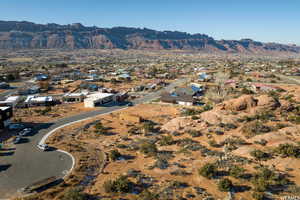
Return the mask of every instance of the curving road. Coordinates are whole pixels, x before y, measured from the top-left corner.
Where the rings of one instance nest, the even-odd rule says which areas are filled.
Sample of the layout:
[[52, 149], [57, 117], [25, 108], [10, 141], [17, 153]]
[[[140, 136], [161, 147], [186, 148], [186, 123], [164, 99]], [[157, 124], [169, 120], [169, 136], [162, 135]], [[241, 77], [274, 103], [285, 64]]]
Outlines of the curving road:
[[[127, 106], [111, 105], [97, 110], [78, 114], [78, 115], [65, 118], [58, 120], [50, 124], [44, 124], [34, 128], [38, 131], [34, 135], [28, 137], [29, 141], [22, 144], [17, 144], [13, 155], [0, 156], [0, 166], [6, 165], [9, 167], [4, 170], [0, 169], [0, 198], [4, 199], [9, 197], [20, 189], [43, 179], [53, 176], [64, 178], [71, 170], [74, 163], [71, 156], [66, 153], [59, 151], [60, 150], [44, 152], [36, 147], [37, 144], [44, 141], [48, 135], [58, 129], [75, 122], [88, 119], [100, 115], [105, 114], [125, 108]], [[163, 89], [140, 98], [133, 101], [133, 103], [138, 104], [150, 101], [158, 98], [163, 90], [170, 90], [184, 83], [187, 79], [178, 79]]]

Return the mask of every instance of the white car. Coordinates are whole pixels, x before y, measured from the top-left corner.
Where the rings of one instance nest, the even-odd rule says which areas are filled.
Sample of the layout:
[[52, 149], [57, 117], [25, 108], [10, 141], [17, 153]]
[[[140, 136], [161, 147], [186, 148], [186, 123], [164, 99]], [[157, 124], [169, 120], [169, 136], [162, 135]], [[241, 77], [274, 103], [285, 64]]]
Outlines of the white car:
[[46, 144], [38, 144], [37, 147], [42, 150], [45, 151], [47, 151], [49, 148], [50, 147]]
[[30, 128], [26, 128], [21, 131], [19, 133], [20, 136], [26, 136], [31, 133], [32, 129]]

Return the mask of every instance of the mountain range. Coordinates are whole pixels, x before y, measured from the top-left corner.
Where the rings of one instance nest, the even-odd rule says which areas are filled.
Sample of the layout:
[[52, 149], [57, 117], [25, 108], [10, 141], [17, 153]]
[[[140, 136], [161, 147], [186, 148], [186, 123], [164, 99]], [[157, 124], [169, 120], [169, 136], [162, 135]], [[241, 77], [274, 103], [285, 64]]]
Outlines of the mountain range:
[[126, 49], [153, 50], [193, 50], [209, 52], [248, 53], [253, 53], [257, 54], [264, 53], [300, 53], [300, 46], [274, 43], [266, 43], [254, 41], [250, 39], [234, 40], [217, 40], [205, 34], [190, 34], [185, 32], [173, 31], [159, 31], [143, 28], [116, 27], [112, 28], [86, 27], [79, 23], [75, 23], [70, 25], [48, 24], [39, 24], [23, 21], [0, 21], [0, 49], [41, 49], [45, 48], [52, 49]]

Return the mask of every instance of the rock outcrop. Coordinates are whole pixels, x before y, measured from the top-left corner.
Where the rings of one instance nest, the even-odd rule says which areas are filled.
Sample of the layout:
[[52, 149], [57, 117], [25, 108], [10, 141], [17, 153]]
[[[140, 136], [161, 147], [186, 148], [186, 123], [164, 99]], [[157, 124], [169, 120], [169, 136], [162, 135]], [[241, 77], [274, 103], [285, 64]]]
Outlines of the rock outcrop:
[[249, 39], [237, 40], [216, 40], [204, 34], [191, 34], [183, 32], [173, 31], [158, 31], [147, 29], [119, 27], [111, 28], [86, 27], [79, 23], [69, 25], [47, 24], [45, 25], [28, 22], [4, 21], [0, 21], [0, 49], [50, 48], [82, 49], [112, 49], [116, 48], [123, 49], [137, 49], [160, 50], [194, 50], [207, 52], [246, 53], [262, 54], [263, 53], [300, 53], [300, 47], [293, 45], [287, 45], [271, 43], [263, 43], [254, 41]]

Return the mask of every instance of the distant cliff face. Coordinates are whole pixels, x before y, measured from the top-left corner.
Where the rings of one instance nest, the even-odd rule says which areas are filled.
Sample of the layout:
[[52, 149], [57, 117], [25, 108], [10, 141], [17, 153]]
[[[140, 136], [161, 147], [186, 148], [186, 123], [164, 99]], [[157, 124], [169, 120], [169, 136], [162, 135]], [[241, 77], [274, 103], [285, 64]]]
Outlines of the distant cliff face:
[[0, 49], [50, 48], [58, 48], [77, 49], [81, 48], [110, 49], [116, 48], [125, 49], [169, 50], [167, 49], [175, 50], [179, 49], [186, 50], [200, 50], [210, 52], [255, 53], [273, 52], [300, 53], [300, 47], [292, 45], [285, 45], [273, 43], [263, 43], [254, 41], [249, 39], [239, 40], [214, 40], [213, 38], [203, 34], [190, 34], [182, 32], [172, 31], [158, 31], [147, 29], [130, 28], [122, 27], [110, 28], [86, 27], [78, 23], [69, 25], [48, 24], [44, 25], [27, 22], [4, 21], [0, 21]]

